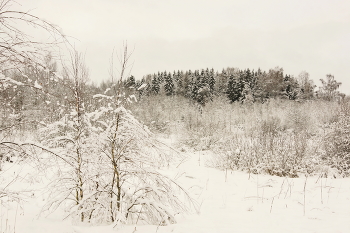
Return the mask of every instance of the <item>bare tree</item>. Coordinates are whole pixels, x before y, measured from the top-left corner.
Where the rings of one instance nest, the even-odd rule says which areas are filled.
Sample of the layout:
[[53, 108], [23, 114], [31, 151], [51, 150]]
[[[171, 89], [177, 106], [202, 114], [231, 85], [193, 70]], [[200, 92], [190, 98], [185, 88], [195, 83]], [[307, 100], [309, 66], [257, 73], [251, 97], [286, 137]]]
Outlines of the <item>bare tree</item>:
[[[83, 167], [86, 163], [86, 149], [83, 145], [86, 141], [84, 136], [87, 132], [87, 126], [85, 116], [84, 98], [85, 92], [85, 85], [88, 79], [88, 70], [85, 65], [83, 55], [74, 50], [70, 55], [71, 59], [69, 66], [64, 66], [63, 71], [67, 79], [66, 88], [70, 90], [72, 95], [72, 99], [68, 100], [69, 108], [71, 108], [71, 113], [67, 112], [63, 120], [64, 122], [64, 129], [60, 131], [60, 129], [56, 135], [56, 140], [63, 144], [66, 149], [64, 153], [67, 158], [69, 158], [70, 164], [65, 165], [71, 165], [72, 170], [70, 170], [72, 184], [71, 189], [67, 190], [67, 193], [73, 196], [77, 206], [84, 199], [84, 184], [86, 175], [83, 174]], [[84, 221], [84, 214], [81, 212], [80, 217], [81, 221]], [[68, 147], [67, 145], [73, 145]]]
[[[75, 124], [74, 125], [75, 132], [74, 137], [74, 149], [75, 155], [76, 173], [75, 171], [76, 179], [76, 187], [75, 194], [76, 204], [78, 205], [84, 196], [83, 189], [83, 175], [82, 173], [83, 159], [82, 137], [84, 133], [86, 126], [84, 120], [84, 115], [83, 94], [84, 90], [83, 89], [88, 77], [88, 72], [85, 66], [83, 56], [76, 51], [75, 50], [71, 56], [71, 67], [70, 72], [68, 71], [66, 72], [70, 73], [71, 78], [74, 83], [73, 90], [76, 116], [74, 120]], [[84, 216], [81, 212], [81, 221], [84, 221]]]
[[[37, 66], [38, 65], [44, 67], [44, 62], [45, 56], [48, 52], [53, 50], [58, 44], [66, 42], [66, 38], [59, 28], [55, 25], [32, 14], [28, 10], [27, 12], [15, 10], [14, 9], [18, 3], [13, 0], [0, 0], [0, 7], [0, 69], [2, 72], [10, 69], [18, 69], [24, 66], [32, 65]], [[33, 31], [42, 33], [43, 32], [49, 35], [47, 42], [43, 42], [39, 38], [35, 38]], [[30, 33], [26, 31], [32, 31]]]
[[[23, 87], [29, 87], [33, 89], [37, 89], [43, 92], [40, 86], [30, 83], [28, 76], [24, 74], [23, 70], [27, 67], [44, 70], [50, 72], [46, 64], [47, 56], [49, 53], [53, 56], [58, 56], [61, 49], [60, 46], [69, 44], [65, 36], [57, 26], [49, 22], [34, 15], [28, 11], [21, 11], [19, 3], [14, 0], [0, 0], [0, 91], [1, 95], [0, 97], [3, 119], [9, 114], [4, 111], [8, 108], [8, 103], [12, 100], [7, 94], [11, 87], [18, 87], [15, 94], [23, 95], [22, 91]], [[21, 80], [15, 80], [10, 77], [10, 71], [14, 70], [22, 75]], [[45, 42], [43, 42], [43, 35], [46, 37]]]
[[[117, 96], [114, 92], [95, 95], [96, 99], [105, 99], [104, 104], [98, 109], [92, 112], [85, 111], [81, 96], [83, 92], [81, 84], [84, 72], [80, 57], [75, 53], [72, 60], [72, 65], [67, 71], [75, 82], [71, 84], [74, 95], [75, 106], [67, 116], [67, 125], [63, 120], [50, 124], [43, 131], [43, 143], [51, 146], [53, 150], [59, 149], [60, 158], [65, 158], [66, 162], [61, 159], [62, 177], [58, 178], [56, 182], [52, 182], [52, 195], [49, 199], [46, 210], [56, 208], [62, 203], [66, 203], [71, 207], [69, 216], [77, 217], [81, 221], [87, 221], [91, 223], [101, 223], [112, 222], [116, 224], [141, 222], [145, 223], [162, 224], [175, 223], [175, 214], [188, 210], [187, 205], [181, 201], [183, 197], [195, 206], [190, 196], [176, 182], [157, 171], [158, 167], [168, 165], [172, 157], [164, 152], [164, 145], [157, 141], [147, 127], [134, 118], [131, 113], [123, 107], [126, 98], [121, 87], [116, 86]], [[125, 47], [121, 65], [122, 72], [117, 83], [121, 82], [127, 66], [127, 62], [130, 57]], [[67, 132], [63, 131], [66, 124]]]
[[319, 80], [321, 81], [323, 86], [321, 87], [320, 88], [320, 94], [323, 99], [330, 101], [334, 100], [337, 95], [339, 95], [339, 91], [338, 90], [342, 83], [335, 80], [334, 75], [328, 74], [326, 76], [326, 80], [322, 79]]
[[315, 87], [316, 89], [316, 85], [314, 85], [313, 80], [311, 80], [308, 72], [304, 71], [302, 71], [298, 76], [298, 83], [300, 87], [301, 95], [300, 97], [303, 99], [309, 99], [313, 98], [314, 92]]
[[[116, 96], [118, 96], [121, 94], [123, 81], [125, 77], [125, 75], [130, 76], [131, 71], [134, 63], [130, 63], [130, 59], [133, 53], [134, 49], [130, 52], [127, 42], [128, 41], [124, 42], [122, 48], [120, 52], [115, 54], [114, 48], [110, 59], [110, 64], [109, 73], [112, 84], [111, 88]], [[116, 68], [114, 63], [115, 57], [116, 54], [119, 63], [118, 68]], [[119, 77], [118, 75], [119, 72]]]

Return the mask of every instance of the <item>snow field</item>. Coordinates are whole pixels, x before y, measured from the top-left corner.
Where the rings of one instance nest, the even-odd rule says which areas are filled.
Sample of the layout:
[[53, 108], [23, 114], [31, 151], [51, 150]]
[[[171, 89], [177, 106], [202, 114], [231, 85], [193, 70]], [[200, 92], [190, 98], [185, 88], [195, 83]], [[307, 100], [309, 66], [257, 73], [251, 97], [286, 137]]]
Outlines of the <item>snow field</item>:
[[32, 164], [26, 164], [21, 167], [17, 164], [6, 164], [1, 175], [1, 186], [12, 180], [16, 180], [10, 185], [13, 192], [23, 193], [19, 204], [13, 201], [2, 200], [0, 233], [51, 232], [69, 233], [78, 232], [82, 233], [103, 232], [120, 232], [124, 233], [139, 232], [157, 232], [161, 233], [172, 232], [194, 233], [215, 232], [221, 233], [230, 232], [270, 232], [295, 232], [302, 233], [315, 232], [319, 233], [338, 232], [350, 232], [350, 178], [336, 179], [321, 177], [286, 178], [264, 175], [249, 174], [238, 171], [222, 171], [208, 167], [204, 164], [215, 155], [209, 151], [186, 152], [185, 159], [159, 171], [175, 180], [187, 190], [196, 202], [198, 213], [193, 207], [190, 213], [176, 216], [177, 223], [166, 226], [135, 225], [127, 226], [92, 226], [74, 223], [68, 218], [63, 220], [66, 215], [63, 208], [47, 216], [46, 213], [39, 216], [47, 197], [46, 186], [55, 173], [49, 170], [34, 173], [39, 168]]

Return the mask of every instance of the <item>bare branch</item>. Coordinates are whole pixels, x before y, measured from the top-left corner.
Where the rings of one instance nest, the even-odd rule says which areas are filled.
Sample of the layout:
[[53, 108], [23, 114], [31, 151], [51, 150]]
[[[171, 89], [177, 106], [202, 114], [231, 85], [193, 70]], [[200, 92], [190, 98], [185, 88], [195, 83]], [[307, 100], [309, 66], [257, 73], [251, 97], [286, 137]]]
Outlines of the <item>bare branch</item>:
[[[22, 11], [12, 10], [14, 3], [17, 3], [13, 0], [4, 0], [0, 2], [0, 59], [1, 71], [4, 71], [12, 69], [18, 69], [30, 65], [34, 65], [39, 66], [45, 69], [46, 68], [43, 61], [44, 56], [50, 51], [52, 51], [61, 44], [69, 45], [68, 40], [59, 27], [53, 24], [30, 13]], [[49, 36], [49, 40], [46, 42], [42, 42], [40, 38], [36, 39], [23, 30], [23, 25], [27, 25], [27, 30], [31, 29], [30, 32], [46, 32]]]

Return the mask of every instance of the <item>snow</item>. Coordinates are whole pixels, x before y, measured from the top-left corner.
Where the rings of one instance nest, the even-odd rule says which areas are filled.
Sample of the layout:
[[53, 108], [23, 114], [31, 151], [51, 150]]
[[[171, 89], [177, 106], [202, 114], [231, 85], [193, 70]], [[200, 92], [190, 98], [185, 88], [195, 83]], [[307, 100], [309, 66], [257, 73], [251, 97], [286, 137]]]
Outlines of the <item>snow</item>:
[[[62, 76], [57, 72], [53, 72], [53, 73], [55, 76], [56, 77], [62, 80], [63, 80], [63, 76]], [[57, 79], [56, 81], [58, 81]]]
[[[177, 223], [165, 226], [141, 225], [126, 225], [89, 226], [85, 224], [75, 223], [68, 218], [63, 220], [67, 215], [62, 208], [48, 216], [40, 214], [47, 197], [47, 183], [54, 173], [49, 170], [35, 173], [35, 164], [28, 163], [20, 166], [16, 163], [3, 163], [3, 170], [0, 174], [0, 191], [11, 180], [15, 179], [10, 188], [16, 192], [25, 191], [23, 200], [18, 204], [3, 198], [0, 213], [1, 218], [0, 232], [14, 232], [18, 233], [27, 232], [74, 233], [113, 232], [130, 233], [135, 232], [182, 233], [196, 233], [215, 232], [219, 233], [234, 232], [243, 232], [250, 233], [263, 232], [290, 233], [294, 232], [303, 233], [350, 232], [350, 178], [335, 179], [317, 176], [311, 177], [288, 178], [265, 175], [248, 174], [240, 171], [222, 171], [205, 166], [215, 155], [209, 151], [190, 151], [184, 152], [185, 160], [179, 161], [166, 168], [160, 169], [159, 172], [172, 178], [186, 189], [195, 200], [198, 205], [198, 214], [194, 208], [191, 213], [175, 215]], [[170, 144], [171, 139], [163, 139], [164, 143]]]
[[111, 99], [114, 97], [100, 94], [96, 94], [92, 96], [94, 97], [92, 98], [102, 98]]
[[25, 85], [21, 82], [19, 82], [11, 78], [7, 77], [6, 77], [2, 74], [1, 73], [0, 80], [0, 81], [4, 83], [8, 82], [13, 84], [15, 85], [19, 85], [17, 86]]
[[42, 86], [36, 81], [38, 80], [35, 80], [34, 87], [38, 89], [42, 89]]
[[147, 88], [147, 84], [145, 83], [144, 83], [136, 90], [141, 90], [145, 88], [146, 86]]
[[132, 103], [132, 101], [137, 102], [137, 99], [135, 95], [130, 95], [128, 98], [129, 102]]

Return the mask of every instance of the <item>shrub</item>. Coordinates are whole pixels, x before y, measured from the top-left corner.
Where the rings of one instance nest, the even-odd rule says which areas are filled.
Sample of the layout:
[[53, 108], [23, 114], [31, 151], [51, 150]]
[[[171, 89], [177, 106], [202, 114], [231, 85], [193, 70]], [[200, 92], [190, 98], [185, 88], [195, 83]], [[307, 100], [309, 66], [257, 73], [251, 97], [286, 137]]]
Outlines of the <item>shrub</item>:
[[325, 149], [326, 154], [324, 155], [324, 159], [333, 167], [337, 169], [341, 172], [343, 176], [350, 176], [350, 107], [348, 103], [343, 103], [339, 112], [337, 121], [329, 124], [330, 132], [326, 135], [324, 143]]
[[[177, 98], [164, 97], [162, 106], [154, 103], [160, 99], [153, 100], [149, 99], [147, 104], [160, 106], [156, 112], [149, 111], [149, 115], [157, 119], [157, 116], [164, 116], [161, 118], [169, 120], [169, 126], [166, 133], [177, 135], [180, 142], [197, 150], [213, 150], [217, 156], [207, 165], [221, 169], [236, 169], [254, 173], [267, 173], [272, 175], [296, 177], [301, 173], [318, 173], [329, 163], [321, 158], [326, 156], [322, 151], [323, 137], [329, 132], [321, 130], [323, 125], [337, 123], [339, 117], [336, 113], [339, 108], [338, 103], [321, 101], [313, 101], [297, 102], [286, 100], [271, 99], [265, 103], [240, 104], [236, 102], [231, 104], [221, 98], [217, 97], [203, 107], [201, 112], [188, 102]], [[144, 119], [141, 110], [135, 113], [139, 119]], [[234, 153], [237, 149], [241, 150], [239, 154]], [[166, 107], [169, 105], [177, 107]]]
[[53, 123], [42, 130], [43, 134], [43, 143], [54, 147], [55, 152], [61, 159], [58, 176], [56, 180], [52, 182], [51, 195], [45, 209], [51, 211], [64, 203], [69, 209], [70, 215], [81, 221], [98, 224], [105, 223], [130, 223], [167, 224], [175, 222], [175, 216], [178, 212], [187, 211], [187, 206], [180, 200], [180, 196], [192, 200], [176, 182], [157, 171], [161, 167], [167, 165], [172, 158], [165, 154], [161, 144], [156, 141], [148, 128], [135, 119], [128, 110], [122, 107], [115, 108], [109, 107], [103, 107], [94, 112], [84, 113], [81, 117], [82, 130], [78, 130], [80, 137], [76, 136], [77, 131], [75, 114], [71, 119], [67, 119], [65, 128], [63, 122]]

